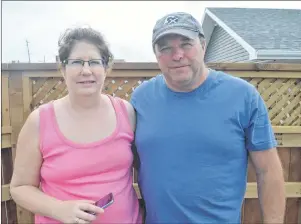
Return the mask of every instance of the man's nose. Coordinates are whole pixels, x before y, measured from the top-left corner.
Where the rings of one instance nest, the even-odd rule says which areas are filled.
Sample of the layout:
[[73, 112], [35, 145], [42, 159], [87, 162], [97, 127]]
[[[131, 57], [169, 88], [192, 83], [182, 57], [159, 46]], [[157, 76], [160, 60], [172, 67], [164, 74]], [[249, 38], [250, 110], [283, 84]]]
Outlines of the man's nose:
[[174, 48], [172, 52], [172, 59], [175, 61], [180, 61], [183, 57], [184, 53], [183, 49], [179, 48]]

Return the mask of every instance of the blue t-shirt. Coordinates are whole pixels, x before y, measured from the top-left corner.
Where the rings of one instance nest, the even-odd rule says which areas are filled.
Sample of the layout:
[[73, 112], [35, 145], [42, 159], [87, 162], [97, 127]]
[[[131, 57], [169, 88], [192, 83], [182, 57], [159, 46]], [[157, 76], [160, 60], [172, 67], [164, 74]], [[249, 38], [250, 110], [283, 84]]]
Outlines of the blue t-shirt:
[[135, 137], [135, 142], [140, 159], [140, 168], [138, 178], [139, 185], [146, 204], [146, 223], [240, 223], [240, 212], [246, 188], [247, 176], [248, 150], [253, 151], [265, 150], [276, 146], [275, 138], [264, 102], [255, 87], [242, 79], [220, 72], [210, 70], [208, 77], [203, 84], [196, 89], [187, 93], [175, 92], [168, 88], [162, 75], [153, 78], [141, 84], [132, 95], [131, 102], [137, 113], [137, 125]]

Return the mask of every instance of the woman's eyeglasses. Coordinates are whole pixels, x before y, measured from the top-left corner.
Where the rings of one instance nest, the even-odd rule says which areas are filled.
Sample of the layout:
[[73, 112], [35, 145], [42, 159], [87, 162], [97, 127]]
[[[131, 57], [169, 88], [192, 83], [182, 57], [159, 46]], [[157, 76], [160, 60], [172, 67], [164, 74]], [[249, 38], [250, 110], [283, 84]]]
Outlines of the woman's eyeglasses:
[[87, 62], [90, 68], [98, 68], [106, 66], [104, 64], [104, 63], [103, 59], [92, 59], [87, 61], [79, 59], [66, 59], [65, 61], [64, 59], [64, 64], [70, 66], [68, 67], [77, 68], [82, 68], [84, 66], [85, 62]]

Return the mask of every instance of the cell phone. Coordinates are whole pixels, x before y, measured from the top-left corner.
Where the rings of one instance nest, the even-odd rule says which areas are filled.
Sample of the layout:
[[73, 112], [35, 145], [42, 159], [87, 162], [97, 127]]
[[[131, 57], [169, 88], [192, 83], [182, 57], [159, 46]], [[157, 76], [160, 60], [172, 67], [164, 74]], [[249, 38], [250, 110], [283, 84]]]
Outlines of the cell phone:
[[108, 194], [96, 202], [95, 205], [103, 209], [107, 208], [109, 206], [114, 202], [114, 198], [112, 193], [110, 193]]

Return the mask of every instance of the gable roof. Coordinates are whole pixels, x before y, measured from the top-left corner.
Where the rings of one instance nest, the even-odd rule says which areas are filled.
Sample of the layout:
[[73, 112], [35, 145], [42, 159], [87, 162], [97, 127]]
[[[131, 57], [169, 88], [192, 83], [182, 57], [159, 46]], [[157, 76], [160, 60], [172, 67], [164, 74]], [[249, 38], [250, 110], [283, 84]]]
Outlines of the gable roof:
[[248, 8], [206, 8], [202, 24], [205, 33], [208, 32], [205, 38], [209, 41], [215, 25], [219, 25], [227, 32], [250, 53], [250, 59], [280, 59], [284, 58], [289, 59], [301, 59], [301, 27], [300, 23], [301, 19], [301, 10], [297, 9], [270, 9]]

